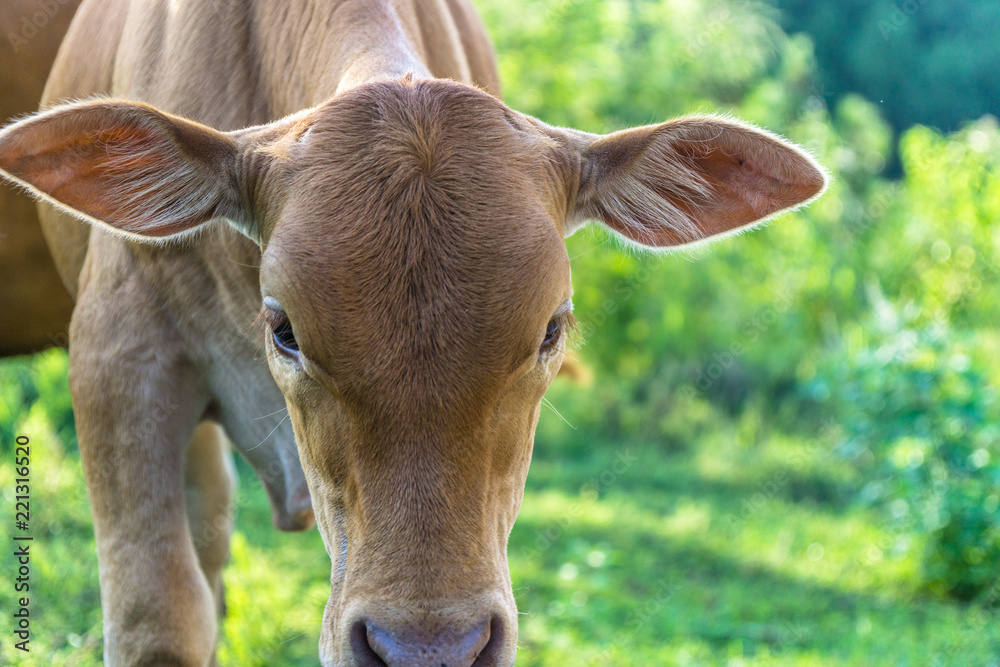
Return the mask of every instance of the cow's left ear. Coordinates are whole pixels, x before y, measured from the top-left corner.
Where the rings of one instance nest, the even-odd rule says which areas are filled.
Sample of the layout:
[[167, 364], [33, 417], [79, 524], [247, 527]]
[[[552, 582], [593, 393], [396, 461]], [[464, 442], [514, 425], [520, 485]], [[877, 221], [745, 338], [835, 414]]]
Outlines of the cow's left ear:
[[101, 101], [64, 105], [21, 121], [0, 131], [0, 173], [28, 188], [31, 193], [80, 218], [137, 239], [161, 239], [191, 230], [212, 219], [224, 218], [247, 236], [258, 240], [252, 214], [242, 200], [236, 172], [237, 142], [233, 136], [138, 103]]
[[732, 120], [713, 117], [690, 117], [666, 123], [632, 129], [598, 137], [567, 131], [563, 138], [581, 155], [580, 188], [565, 228], [567, 236], [587, 220], [596, 219], [630, 240], [651, 247], [676, 247], [740, 230], [806, 203], [821, 194], [828, 183], [823, 169], [801, 149], [768, 132]]

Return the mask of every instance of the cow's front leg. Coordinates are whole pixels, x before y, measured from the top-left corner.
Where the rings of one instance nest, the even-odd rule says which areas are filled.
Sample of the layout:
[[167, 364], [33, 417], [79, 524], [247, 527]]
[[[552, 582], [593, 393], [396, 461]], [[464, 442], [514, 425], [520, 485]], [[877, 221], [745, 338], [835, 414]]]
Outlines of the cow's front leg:
[[214, 597], [201, 571], [188, 526], [184, 502], [185, 452], [208, 400], [191, 365], [164, 331], [161, 312], [119, 302], [102, 307], [80, 303], [71, 328], [70, 377], [79, 440], [93, 513], [98, 552], [105, 641], [105, 659], [108, 666], [171, 665], [203, 667], [213, 660], [217, 626]]
[[196, 429], [187, 453], [185, 468], [186, 496], [186, 508], [192, 537], [202, 571], [215, 598], [220, 616], [225, 610], [222, 570], [229, 558], [229, 541], [233, 526], [231, 507], [232, 498], [236, 484], [236, 475], [227, 442], [221, 428], [214, 423], [203, 422]]

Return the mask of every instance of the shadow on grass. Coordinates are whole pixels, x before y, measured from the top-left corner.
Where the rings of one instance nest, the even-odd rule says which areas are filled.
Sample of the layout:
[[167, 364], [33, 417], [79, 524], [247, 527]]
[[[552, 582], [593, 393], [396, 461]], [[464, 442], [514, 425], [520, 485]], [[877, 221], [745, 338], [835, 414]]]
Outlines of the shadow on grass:
[[[813, 483], [790, 470], [787, 481], [737, 530], [750, 534], [728, 539], [719, 518], [738, 515], [746, 500], [762, 490], [759, 481], [743, 483], [703, 479], [686, 455], [654, 464], [648, 448], [634, 447], [635, 464], [588, 498], [588, 486], [614, 463], [614, 447], [573, 462], [555, 462], [542, 454], [531, 474], [521, 516], [512, 535], [509, 550], [513, 578], [526, 628], [544, 628], [545, 634], [565, 634], [580, 646], [627, 648], [630, 656], [695, 641], [721, 663], [736, 650], [744, 659], [764, 654], [767, 662], [809, 655], [817, 661], [800, 664], [931, 664], [935, 655], [942, 664], [988, 664], [988, 656], [1000, 656], [1000, 626], [972, 623], [977, 611], [960, 605], [912, 596], [897, 574], [838, 577], [839, 572], [865, 567], [858, 558], [866, 544], [836, 543], [846, 535], [878, 535], [868, 516], [844, 502], [824, 503], [802, 498], [795, 485]], [[848, 526], [820, 538], [827, 544], [789, 550], [789, 542], [818, 533], [815, 524]], [[522, 635], [529, 650], [545, 646], [546, 636]], [[627, 658], [624, 664], [644, 664], [640, 658]], [[748, 480], [760, 478], [759, 471], [748, 470]], [[862, 584], [875, 579], [882, 585]]]

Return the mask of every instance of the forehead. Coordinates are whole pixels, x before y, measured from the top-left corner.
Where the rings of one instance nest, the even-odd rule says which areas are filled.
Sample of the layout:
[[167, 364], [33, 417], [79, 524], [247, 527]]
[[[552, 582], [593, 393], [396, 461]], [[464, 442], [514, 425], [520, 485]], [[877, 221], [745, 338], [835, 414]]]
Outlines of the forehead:
[[[368, 87], [338, 98], [321, 110], [303, 139], [295, 179], [265, 255], [265, 282], [271, 279], [291, 317], [298, 317], [296, 335], [331, 367], [378, 383], [403, 367], [412, 373], [496, 377], [523, 363], [537, 346], [537, 333], [569, 291], [567, 253], [552, 218], [558, 214], [558, 185], [546, 167], [547, 138], [522, 126], [500, 102], [480, 91], [449, 82], [391, 83]], [[360, 354], [370, 358], [374, 351], [380, 358], [352, 364]]]

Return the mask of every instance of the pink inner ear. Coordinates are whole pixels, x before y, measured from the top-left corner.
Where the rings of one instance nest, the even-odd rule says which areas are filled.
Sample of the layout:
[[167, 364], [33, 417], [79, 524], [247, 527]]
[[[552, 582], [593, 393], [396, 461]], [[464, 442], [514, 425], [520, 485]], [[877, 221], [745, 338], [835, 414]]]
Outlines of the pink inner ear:
[[[154, 143], [150, 133], [135, 126], [125, 129], [106, 130], [83, 136], [45, 136], [39, 152], [21, 157], [10, 170], [15, 175], [60, 202], [87, 215], [130, 232], [141, 233], [141, 220], [117, 215], [124, 199], [128, 198], [130, 177], [156, 169]], [[113, 153], [117, 160], [111, 159]]]
[[810, 160], [789, 146], [778, 143], [745, 131], [735, 136], [724, 133], [719, 137], [720, 143], [706, 152], [704, 144], [692, 142], [678, 142], [675, 146], [679, 155], [691, 162], [716, 195], [700, 205], [681, 199], [674, 204], [694, 218], [707, 237], [737, 229], [809, 200], [821, 192], [825, 185], [825, 178]]
[[711, 118], [689, 118], [650, 128], [639, 128], [610, 135], [598, 141], [588, 158], [602, 162], [593, 170], [598, 175], [583, 195], [585, 211], [636, 243], [657, 247], [681, 245], [736, 230], [798, 205], [818, 195], [825, 186], [825, 176], [815, 163], [800, 150], [772, 135], [738, 123]]
[[12, 127], [0, 134], [0, 168], [38, 192], [79, 213], [123, 231], [150, 237], [162, 237], [185, 231], [213, 217], [226, 202], [226, 193], [218, 175], [226, 168], [228, 141], [219, 133], [181, 119], [174, 119], [148, 107], [124, 103], [87, 103], [58, 108]]

